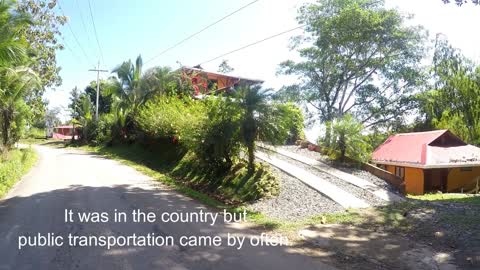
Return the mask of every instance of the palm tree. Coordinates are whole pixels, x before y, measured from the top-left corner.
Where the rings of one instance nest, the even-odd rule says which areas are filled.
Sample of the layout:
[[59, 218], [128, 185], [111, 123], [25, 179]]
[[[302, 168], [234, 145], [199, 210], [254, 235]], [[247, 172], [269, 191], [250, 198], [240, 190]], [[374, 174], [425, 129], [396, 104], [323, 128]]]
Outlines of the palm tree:
[[133, 115], [136, 115], [139, 106], [145, 102], [149, 94], [150, 90], [146, 88], [142, 87], [142, 74], [143, 62], [141, 56], [139, 55], [134, 64], [129, 60], [116, 67], [112, 72], [116, 74], [118, 78], [110, 78], [110, 91], [117, 99], [117, 106], [130, 109]]
[[2, 139], [2, 143], [7, 151], [13, 144], [11, 137], [11, 130], [13, 121], [17, 118], [24, 116], [20, 114], [19, 109], [25, 102], [24, 100], [26, 95], [30, 91], [38, 87], [41, 87], [41, 81], [37, 75], [31, 69], [23, 67], [17, 68], [0, 68], [0, 119]]
[[247, 149], [248, 155], [248, 175], [254, 174], [255, 168], [254, 164], [255, 160], [255, 142], [259, 137], [259, 133], [263, 132], [263, 126], [265, 126], [265, 116], [269, 114], [270, 108], [269, 104], [267, 102], [270, 97], [270, 90], [264, 90], [258, 85], [250, 87], [245, 86], [238, 89], [237, 93], [237, 97], [240, 102], [240, 105], [243, 111], [243, 117], [241, 127], [241, 134], [243, 142]]
[[12, 11], [14, 8], [14, 2], [7, 0], [0, 0], [0, 67], [11, 66], [12, 63], [22, 63], [26, 58], [27, 54], [28, 44], [25, 39], [20, 34], [23, 28], [32, 23], [32, 22], [28, 14], [22, 12]]
[[292, 127], [295, 123], [295, 115], [292, 115], [290, 111], [285, 109], [285, 104], [274, 103], [271, 99], [271, 89], [262, 89], [260, 85], [243, 86], [238, 89], [236, 94], [236, 98], [239, 102], [242, 111], [241, 132], [242, 141], [247, 149], [248, 159], [248, 174], [251, 175], [255, 172], [255, 141], [258, 140], [267, 142], [274, 145], [285, 143]]

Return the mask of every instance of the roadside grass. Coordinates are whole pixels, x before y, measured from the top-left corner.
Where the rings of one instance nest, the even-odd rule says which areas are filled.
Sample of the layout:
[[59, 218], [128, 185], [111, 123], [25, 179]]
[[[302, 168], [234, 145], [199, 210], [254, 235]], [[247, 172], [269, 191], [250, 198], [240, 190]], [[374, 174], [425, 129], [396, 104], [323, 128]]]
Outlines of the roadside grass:
[[24, 144], [30, 144], [28, 145], [37, 144], [41, 144], [46, 143], [51, 141], [51, 139], [47, 139], [44, 137], [31, 137], [27, 138], [24, 138], [20, 139], [19, 143]]
[[338, 224], [358, 226], [369, 228], [378, 227], [382, 227], [387, 229], [404, 230], [409, 230], [411, 225], [405, 215], [409, 210], [416, 208], [415, 203], [407, 202], [402, 202], [385, 206], [362, 209], [348, 209], [343, 212], [331, 213], [326, 213], [318, 215], [298, 221], [289, 221], [270, 219], [263, 216], [258, 217], [255, 221], [258, 225], [262, 225], [266, 228], [283, 232], [294, 231], [311, 225], [322, 224]]
[[480, 195], [468, 194], [460, 194], [438, 193], [432, 193], [430, 194], [420, 195], [416, 196], [412, 195], [408, 195], [409, 198], [416, 200], [435, 202], [440, 202], [459, 203], [463, 203], [475, 205], [480, 205]]
[[24, 149], [13, 149], [0, 157], [1, 161], [0, 166], [0, 198], [4, 196], [23, 175], [27, 173], [36, 162], [38, 157], [36, 152], [30, 148], [26, 148]]

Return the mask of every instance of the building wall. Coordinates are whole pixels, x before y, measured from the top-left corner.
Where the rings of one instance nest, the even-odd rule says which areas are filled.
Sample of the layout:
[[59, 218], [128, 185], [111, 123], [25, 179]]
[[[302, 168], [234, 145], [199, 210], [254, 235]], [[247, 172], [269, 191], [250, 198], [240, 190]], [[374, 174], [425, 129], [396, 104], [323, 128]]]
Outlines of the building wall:
[[467, 190], [472, 189], [475, 187], [475, 183], [472, 183], [476, 178], [480, 176], [480, 167], [473, 167], [471, 171], [467, 171], [464, 169], [459, 168], [455, 168], [451, 169], [448, 175], [447, 186], [447, 192], [459, 190], [463, 187]]
[[[418, 168], [404, 167], [405, 169], [404, 184], [405, 182], [405, 193], [410, 194], [418, 195], [422, 195], [424, 192], [424, 177], [423, 170]], [[386, 170], [393, 174], [395, 174], [395, 167], [397, 166], [391, 165], [386, 165]]]
[[391, 173], [394, 174], [395, 174], [395, 166], [391, 165], [386, 165], [386, 170]]
[[405, 190], [407, 194], [422, 195], [424, 192], [424, 174], [422, 169], [417, 168], [405, 167]]

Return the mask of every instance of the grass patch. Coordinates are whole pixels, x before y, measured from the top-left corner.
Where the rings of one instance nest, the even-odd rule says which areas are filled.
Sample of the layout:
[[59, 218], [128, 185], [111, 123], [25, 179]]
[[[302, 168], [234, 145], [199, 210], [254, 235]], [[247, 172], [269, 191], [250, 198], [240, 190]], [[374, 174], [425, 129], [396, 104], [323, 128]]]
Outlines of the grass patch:
[[478, 195], [466, 194], [459, 194], [439, 193], [434, 193], [430, 194], [420, 195], [416, 196], [412, 195], [408, 195], [409, 198], [416, 200], [426, 201], [441, 202], [458, 203], [462, 203], [476, 205], [480, 205], [480, 196]]
[[254, 222], [267, 228], [273, 229], [286, 232], [297, 230], [311, 225], [322, 224], [336, 224], [351, 225], [371, 228], [380, 226], [386, 228], [396, 230], [407, 230], [411, 228], [411, 225], [405, 215], [405, 213], [416, 207], [414, 203], [405, 202], [380, 207], [363, 209], [348, 209], [343, 212], [321, 214], [302, 220], [293, 222], [266, 218], [262, 215], [254, 219]]
[[37, 154], [33, 149], [29, 148], [23, 149], [14, 149], [8, 152], [1, 157], [0, 170], [0, 197], [3, 197], [18, 180], [25, 174], [26, 174], [35, 163], [37, 159]]
[[44, 137], [37, 137], [35, 138], [24, 138], [20, 139], [19, 143], [22, 144], [34, 145], [35, 144], [43, 144], [48, 142], [52, 140], [49, 140]]

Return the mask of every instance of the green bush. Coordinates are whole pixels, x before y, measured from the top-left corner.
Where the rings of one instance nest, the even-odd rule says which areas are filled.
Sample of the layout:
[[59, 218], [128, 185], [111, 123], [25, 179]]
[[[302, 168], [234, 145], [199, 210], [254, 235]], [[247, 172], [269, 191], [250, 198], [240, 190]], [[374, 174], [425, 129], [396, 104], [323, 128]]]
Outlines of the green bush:
[[197, 156], [204, 164], [212, 169], [225, 170], [229, 170], [236, 160], [241, 149], [240, 132], [241, 111], [238, 105], [231, 98], [225, 97], [210, 97], [203, 101], [206, 108], [206, 115], [207, 119], [199, 131], [200, 139], [190, 148], [195, 152]]
[[206, 118], [205, 108], [202, 102], [194, 100], [190, 98], [179, 98], [172, 96], [159, 96], [150, 100], [140, 109], [136, 119], [136, 123], [139, 129], [151, 138], [168, 138], [190, 146], [196, 143], [199, 138], [201, 129]]
[[255, 172], [253, 175], [248, 173], [246, 161], [241, 160], [237, 161], [234, 165], [220, 175], [214, 173], [199, 162], [198, 157], [191, 152], [183, 157], [183, 158], [172, 171], [172, 176], [182, 183], [195, 189], [206, 193], [224, 202], [233, 204], [276, 196], [280, 193], [280, 185], [278, 179], [270, 170], [270, 166], [260, 163], [255, 164]]
[[119, 134], [119, 130], [115, 128], [117, 127], [116, 122], [115, 116], [111, 113], [106, 113], [108, 114], [102, 114], [99, 119], [98, 123], [96, 127], [96, 131], [95, 144], [102, 144], [107, 145], [112, 143], [114, 139], [114, 134]]
[[280, 113], [283, 117], [282, 118], [285, 126], [288, 131], [288, 137], [285, 143], [288, 144], [294, 144], [298, 140], [302, 140], [305, 138], [304, 131], [304, 117], [302, 112], [300, 108], [294, 104], [289, 102], [284, 104], [277, 104], [278, 109]]
[[194, 100], [190, 98], [182, 98], [165, 96], [161, 96], [147, 102], [144, 107], [140, 110], [136, 120], [140, 131], [144, 133], [147, 138], [152, 138], [157, 140], [166, 138], [185, 147], [196, 154], [205, 167], [208, 167], [213, 170], [228, 170], [231, 166], [238, 155], [240, 150], [239, 126], [239, 122], [241, 115], [236, 103], [229, 98], [217, 97], [211, 97], [204, 100]]
[[31, 168], [36, 161], [37, 156], [34, 150], [30, 148], [25, 149], [15, 149], [10, 151], [6, 153], [1, 157], [0, 170], [0, 197], [6, 194], [11, 187]]
[[253, 185], [253, 190], [251, 196], [256, 199], [262, 198], [266, 198], [278, 196], [280, 192], [280, 184], [277, 178], [273, 174], [268, 166], [261, 163], [257, 165], [256, 174], [255, 176], [256, 180]]
[[46, 136], [46, 134], [45, 129], [33, 127], [30, 127], [26, 132], [24, 136], [24, 138], [33, 138], [31, 139], [40, 138], [45, 138]]
[[366, 141], [365, 136], [362, 135], [363, 125], [356, 120], [350, 113], [340, 118], [335, 120], [332, 125], [332, 132], [330, 146], [330, 155], [335, 158], [338, 158], [342, 160], [347, 156], [358, 161], [367, 161], [370, 157], [372, 149]]

